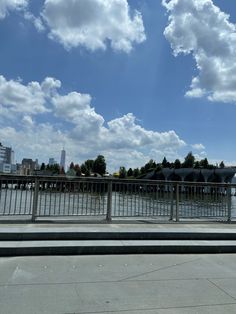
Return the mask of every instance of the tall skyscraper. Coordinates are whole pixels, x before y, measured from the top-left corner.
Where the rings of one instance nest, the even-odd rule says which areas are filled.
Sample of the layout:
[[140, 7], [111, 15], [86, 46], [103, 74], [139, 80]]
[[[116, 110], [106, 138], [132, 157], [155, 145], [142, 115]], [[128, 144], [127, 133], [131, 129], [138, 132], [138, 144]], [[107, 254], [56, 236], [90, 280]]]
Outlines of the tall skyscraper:
[[66, 154], [66, 150], [65, 152], [64, 147], [61, 152], [60, 167], [65, 169]]

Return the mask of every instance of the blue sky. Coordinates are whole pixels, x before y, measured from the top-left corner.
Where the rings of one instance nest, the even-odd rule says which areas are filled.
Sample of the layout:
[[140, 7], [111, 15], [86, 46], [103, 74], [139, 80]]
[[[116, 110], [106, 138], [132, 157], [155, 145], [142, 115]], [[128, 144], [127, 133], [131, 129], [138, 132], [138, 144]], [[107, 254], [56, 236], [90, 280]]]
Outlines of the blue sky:
[[236, 164], [236, 157], [234, 123], [236, 112], [236, 10], [233, 1], [217, 0], [177, 0], [165, 1], [139, 0], [45, 0], [6, 0], [0, 7], [0, 141], [7, 146], [12, 146], [15, 151], [17, 162], [24, 158], [38, 158], [40, 162], [47, 162], [49, 157], [59, 160], [60, 150], [65, 146], [68, 164], [72, 161], [81, 163], [102, 153], [105, 157], [110, 171], [118, 170], [119, 166], [134, 167], [141, 166], [150, 159], [161, 161], [164, 156], [169, 160], [182, 159], [191, 150], [198, 159], [207, 157], [213, 164], [222, 160], [229, 164]]

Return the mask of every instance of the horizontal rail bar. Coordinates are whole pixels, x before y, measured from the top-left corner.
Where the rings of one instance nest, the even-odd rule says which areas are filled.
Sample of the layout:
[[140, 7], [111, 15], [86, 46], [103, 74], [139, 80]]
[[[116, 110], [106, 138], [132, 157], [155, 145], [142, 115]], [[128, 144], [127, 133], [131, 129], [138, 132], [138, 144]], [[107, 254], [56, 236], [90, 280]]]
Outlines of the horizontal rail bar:
[[113, 183], [121, 183], [125, 184], [130, 183], [138, 183], [143, 184], [141, 183], [158, 184], [173, 184], [186, 185], [207, 186], [220, 186], [224, 187], [231, 186], [232, 188], [236, 188], [236, 183], [232, 183], [206, 182], [182, 181], [171, 181], [159, 180], [137, 179], [124, 179], [104, 177], [74, 177], [61, 175], [55, 176], [40, 176], [32, 175], [24, 176], [26, 175], [4, 174], [0, 174], [0, 180], [30, 180], [35, 181], [35, 179], [37, 179], [47, 181], [53, 181], [76, 182], [86, 181], [91, 182], [107, 182], [111, 179]]

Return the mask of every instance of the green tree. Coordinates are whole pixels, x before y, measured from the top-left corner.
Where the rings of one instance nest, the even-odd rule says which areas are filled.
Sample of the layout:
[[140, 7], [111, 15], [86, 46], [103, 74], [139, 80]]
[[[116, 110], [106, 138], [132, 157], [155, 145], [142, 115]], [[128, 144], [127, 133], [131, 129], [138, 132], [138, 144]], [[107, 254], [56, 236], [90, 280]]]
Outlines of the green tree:
[[142, 175], [146, 173], [145, 170], [144, 166], [143, 168], [142, 166], [140, 169], [140, 174]]
[[46, 169], [49, 170], [54, 174], [60, 174], [60, 168], [59, 164], [55, 164], [51, 165], [47, 165]]
[[140, 174], [140, 172], [139, 168], [135, 168], [133, 171], [133, 175], [136, 179]]
[[40, 169], [41, 170], [45, 170], [46, 166], [45, 167], [45, 163], [42, 163]]
[[207, 158], [206, 158], [204, 159], [203, 159], [199, 162], [200, 166], [200, 167], [205, 169], [209, 168], [209, 164]]
[[146, 163], [144, 167], [145, 171], [146, 174], [150, 169], [155, 169], [156, 168], [156, 164], [154, 160], [153, 162], [152, 158], [148, 163]]
[[181, 163], [179, 159], [176, 159], [174, 163], [174, 168], [177, 169], [181, 168]]
[[133, 176], [133, 172], [132, 168], [129, 168], [128, 172], [127, 170], [127, 175], [128, 177], [132, 177]]
[[193, 152], [189, 152], [185, 158], [184, 162], [182, 166], [184, 167], [182, 168], [193, 168], [194, 166], [195, 158], [192, 153]]
[[63, 175], [65, 175], [65, 171], [63, 166], [60, 170], [60, 174]]
[[156, 172], [158, 172], [162, 170], [162, 163], [157, 163], [156, 168]]
[[75, 167], [73, 162], [71, 162], [69, 167], [70, 169], [74, 169], [74, 167]]
[[89, 172], [90, 173], [95, 170], [93, 170], [94, 165], [94, 161], [95, 160], [89, 159], [84, 162], [84, 163], [86, 167]]
[[224, 168], [225, 166], [223, 161], [221, 161], [220, 166], [219, 164], [220, 168]]
[[80, 164], [75, 164], [74, 169], [76, 172], [76, 176], [81, 176], [81, 169], [79, 165]]
[[53, 171], [55, 174], [59, 174], [60, 172], [60, 165], [58, 164], [54, 164], [53, 167]]
[[163, 168], [167, 168], [168, 166], [168, 162], [165, 156], [162, 161], [162, 166]]
[[126, 168], [122, 166], [121, 168], [120, 166], [119, 174], [119, 178], [123, 179], [126, 178], [127, 174]]
[[81, 172], [86, 176], [90, 176], [90, 171], [85, 164], [82, 164], [81, 167]]
[[104, 175], [106, 172], [106, 166], [105, 157], [102, 155], [98, 155], [94, 162], [93, 169], [94, 172], [100, 174], [100, 175]]

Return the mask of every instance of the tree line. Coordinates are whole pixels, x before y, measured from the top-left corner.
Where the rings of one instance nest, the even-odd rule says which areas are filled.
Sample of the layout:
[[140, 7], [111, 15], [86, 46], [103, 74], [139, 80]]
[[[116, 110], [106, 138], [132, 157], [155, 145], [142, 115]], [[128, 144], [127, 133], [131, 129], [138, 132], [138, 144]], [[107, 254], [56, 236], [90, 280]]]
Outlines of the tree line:
[[[225, 166], [223, 161], [219, 164], [214, 165], [209, 163], [207, 158], [198, 161], [190, 151], [184, 159], [182, 163], [178, 158], [173, 162], [169, 162], [165, 156], [162, 161], [158, 163], [152, 159], [147, 163], [143, 166], [139, 168], [129, 168], [128, 170], [123, 166], [120, 167], [119, 172], [113, 175], [120, 178], [138, 178], [143, 176], [151, 171], [159, 171], [163, 169], [163, 168], [180, 169], [180, 168], [209, 169], [224, 168]], [[106, 173], [106, 163], [104, 155], [99, 155], [94, 159], [89, 159], [80, 165], [73, 162], [72, 161], [66, 174], [65, 170], [59, 166], [59, 164], [50, 165], [46, 165], [42, 163], [40, 170], [50, 171], [53, 175], [61, 175], [70, 174], [76, 176], [86, 175], [84, 176], [99, 175], [104, 176]]]

